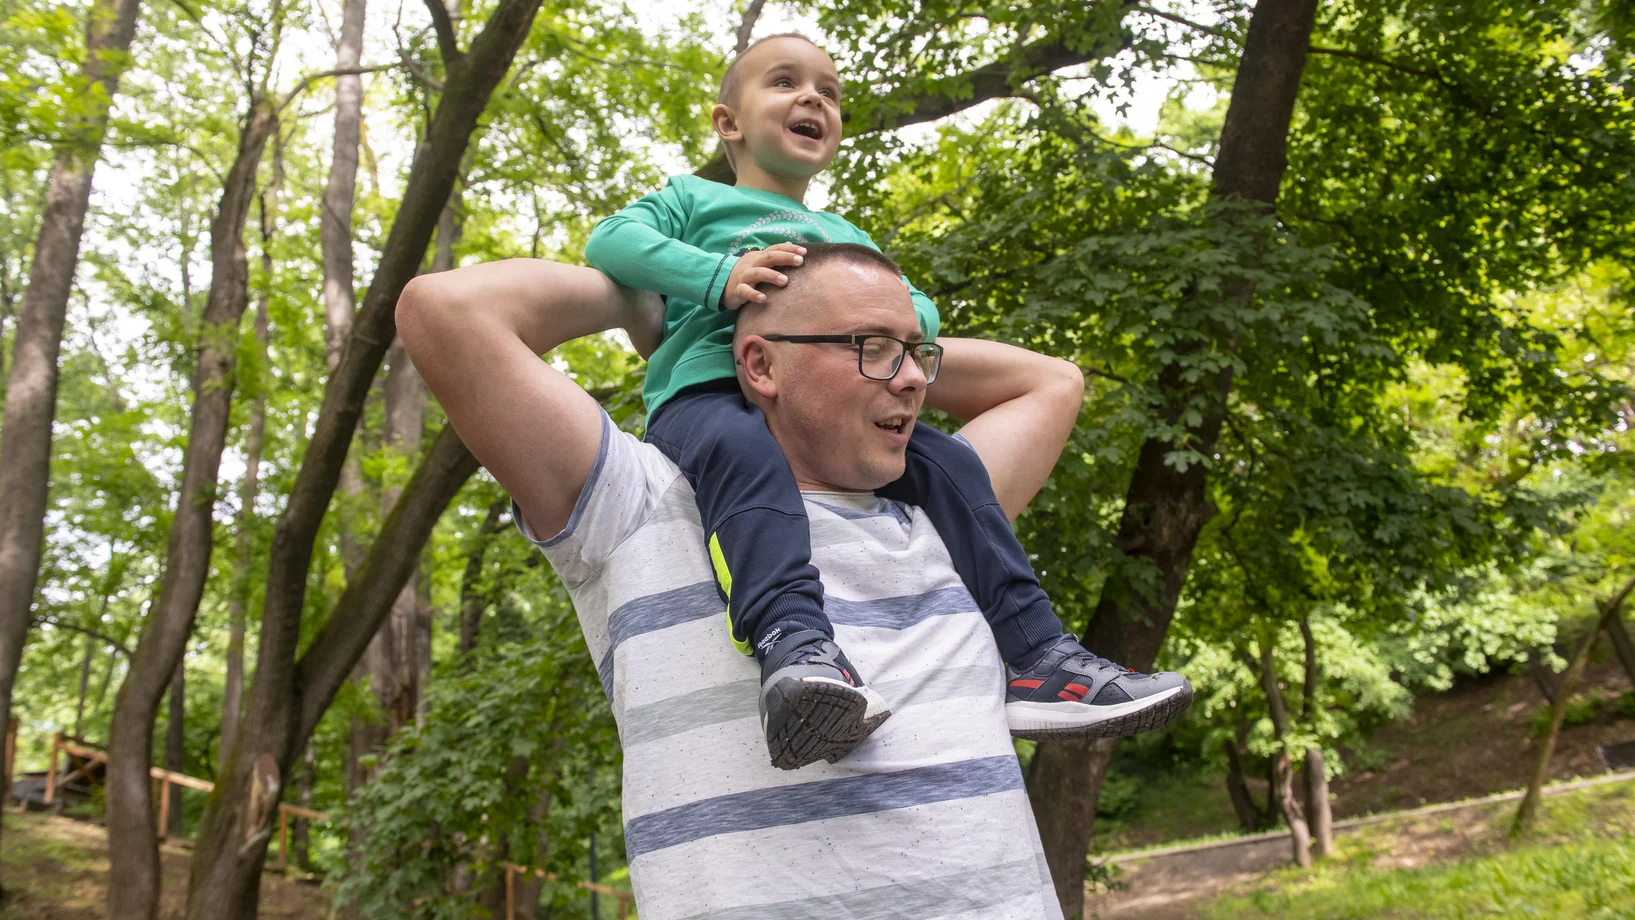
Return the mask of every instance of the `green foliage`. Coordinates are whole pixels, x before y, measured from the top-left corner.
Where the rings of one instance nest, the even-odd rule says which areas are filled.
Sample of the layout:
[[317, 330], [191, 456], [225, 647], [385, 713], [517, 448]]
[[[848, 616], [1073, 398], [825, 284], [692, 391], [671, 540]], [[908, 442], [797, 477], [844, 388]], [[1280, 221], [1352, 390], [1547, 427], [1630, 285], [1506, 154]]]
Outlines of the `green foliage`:
[[[597, 833], [605, 867], [607, 854], [623, 851], [615, 790], [619, 768], [615, 729], [595, 671], [580, 641], [569, 638], [575, 621], [561, 613], [543, 641], [510, 645], [474, 663], [468, 674], [446, 673], [433, 685], [423, 726], [403, 731], [374, 767], [371, 781], [359, 789], [342, 820], [365, 833], [360, 865], [336, 886], [336, 903], [356, 905], [365, 916], [485, 917], [477, 902], [503, 860], [558, 873], [568, 879], [583, 877], [588, 835]], [[449, 891], [456, 870], [480, 882], [461, 894]], [[560, 884], [549, 893], [555, 899], [572, 897], [573, 888]]]

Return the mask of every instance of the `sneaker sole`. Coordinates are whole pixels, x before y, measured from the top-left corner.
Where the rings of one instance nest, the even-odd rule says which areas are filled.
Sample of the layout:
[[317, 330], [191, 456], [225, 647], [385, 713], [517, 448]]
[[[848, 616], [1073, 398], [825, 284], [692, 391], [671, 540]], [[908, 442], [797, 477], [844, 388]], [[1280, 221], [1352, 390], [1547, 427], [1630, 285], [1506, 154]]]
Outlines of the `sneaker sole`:
[[1154, 696], [1112, 706], [1094, 706], [1083, 703], [1037, 703], [1022, 701], [1007, 703], [1006, 712], [1012, 736], [1027, 740], [1058, 740], [1072, 738], [1111, 738], [1132, 736], [1154, 730], [1172, 721], [1188, 708], [1195, 694], [1189, 686], [1172, 688]]
[[773, 766], [789, 771], [821, 760], [832, 763], [854, 751], [891, 715], [882, 698], [871, 690], [855, 688], [840, 682], [819, 678], [799, 679], [787, 678], [765, 690], [768, 715], [763, 725]]

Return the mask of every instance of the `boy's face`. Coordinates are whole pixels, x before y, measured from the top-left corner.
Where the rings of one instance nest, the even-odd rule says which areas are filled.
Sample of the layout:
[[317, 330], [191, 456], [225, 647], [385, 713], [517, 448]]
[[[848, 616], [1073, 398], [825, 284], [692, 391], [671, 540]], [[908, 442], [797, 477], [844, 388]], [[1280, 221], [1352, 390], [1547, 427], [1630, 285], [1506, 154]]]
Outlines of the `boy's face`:
[[841, 86], [834, 64], [827, 54], [802, 38], [779, 38], [759, 43], [739, 64], [742, 70], [736, 105], [718, 104], [712, 114], [714, 125], [725, 141], [740, 143], [738, 158], [749, 157], [763, 170], [782, 177], [808, 179], [825, 169], [835, 157], [842, 134], [839, 103]]

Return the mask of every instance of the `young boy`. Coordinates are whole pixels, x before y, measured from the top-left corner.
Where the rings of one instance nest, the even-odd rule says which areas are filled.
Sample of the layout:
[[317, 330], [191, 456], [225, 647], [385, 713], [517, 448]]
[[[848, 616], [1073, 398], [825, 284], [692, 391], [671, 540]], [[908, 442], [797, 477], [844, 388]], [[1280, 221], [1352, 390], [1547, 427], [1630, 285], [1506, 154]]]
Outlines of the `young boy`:
[[[683, 175], [597, 225], [586, 247], [586, 261], [620, 284], [666, 297], [662, 342], [651, 357], [643, 396], [649, 410], [648, 439], [675, 461], [693, 485], [736, 645], [761, 663], [760, 713], [773, 764], [790, 770], [821, 759], [832, 762], [859, 746], [890, 712], [834, 642], [817, 570], [810, 563], [809, 523], [791, 470], [758, 411], [741, 397], [732, 356], [734, 309], [768, 299], [757, 287], [788, 283], [780, 269], [800, 266], [805, 242], [875, 244], [846, 220], [802, 205], [810, 180], [833, 161], [841, 136], [840, 81], [829, 55], [800, 35], [780, 35], [758, 41], [725, 72], [711, 121], [737, 174], [735, 187]], [[974, 452], [954, 438], [912, 421], [904, 477], [878, 494], [924, 508], [993, 631], [1008, 668], [1007, 715], [1014, 735], [1026, 738], [1127, 735], [1154, 728], [1177, 716], [1191, 702], [1192, 687], [1178, 674], [1141, 675], [1091, 654], [1065, 633], [995, 497], [986, 472]], [[941, 360], [936, 307], [909, 284], [926, 342], [871, 339], [854, 343], [860, 374], [888, 380], [910, 359], [933, 381]]]

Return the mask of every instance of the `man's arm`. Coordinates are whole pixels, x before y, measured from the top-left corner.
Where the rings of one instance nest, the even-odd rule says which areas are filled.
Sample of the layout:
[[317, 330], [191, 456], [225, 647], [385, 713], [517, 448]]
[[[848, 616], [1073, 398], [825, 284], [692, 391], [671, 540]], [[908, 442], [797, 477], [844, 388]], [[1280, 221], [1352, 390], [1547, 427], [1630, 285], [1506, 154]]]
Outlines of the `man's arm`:
[[655, 308], [657, 296], [621, 288], [600, 271], [539, 260], [514, 259], [418, 276], [404, 289], [396, 309], [398, 332], [421, 375], [468, 448], [516, 500], [536, 536], [550, 536], [565, 527], [597, 456], [601, 436], [602, 410], [588, 394], [538, 356], [569, 340], [609, 328], [609, 317], [622, 319], [613, 325], [636, 325]]
[[997, 497], [1008, 518], [1015, 519], [1046, 482], [1077, 420], [1083, 397], [1084, 374], [1072, 363], [1000, 343], [975, 339], [943, 338], [944, 358], [937, 380], [927, 388], [927, 403], [966, 423], [959, 433], [971, 443], [988, 470]]

